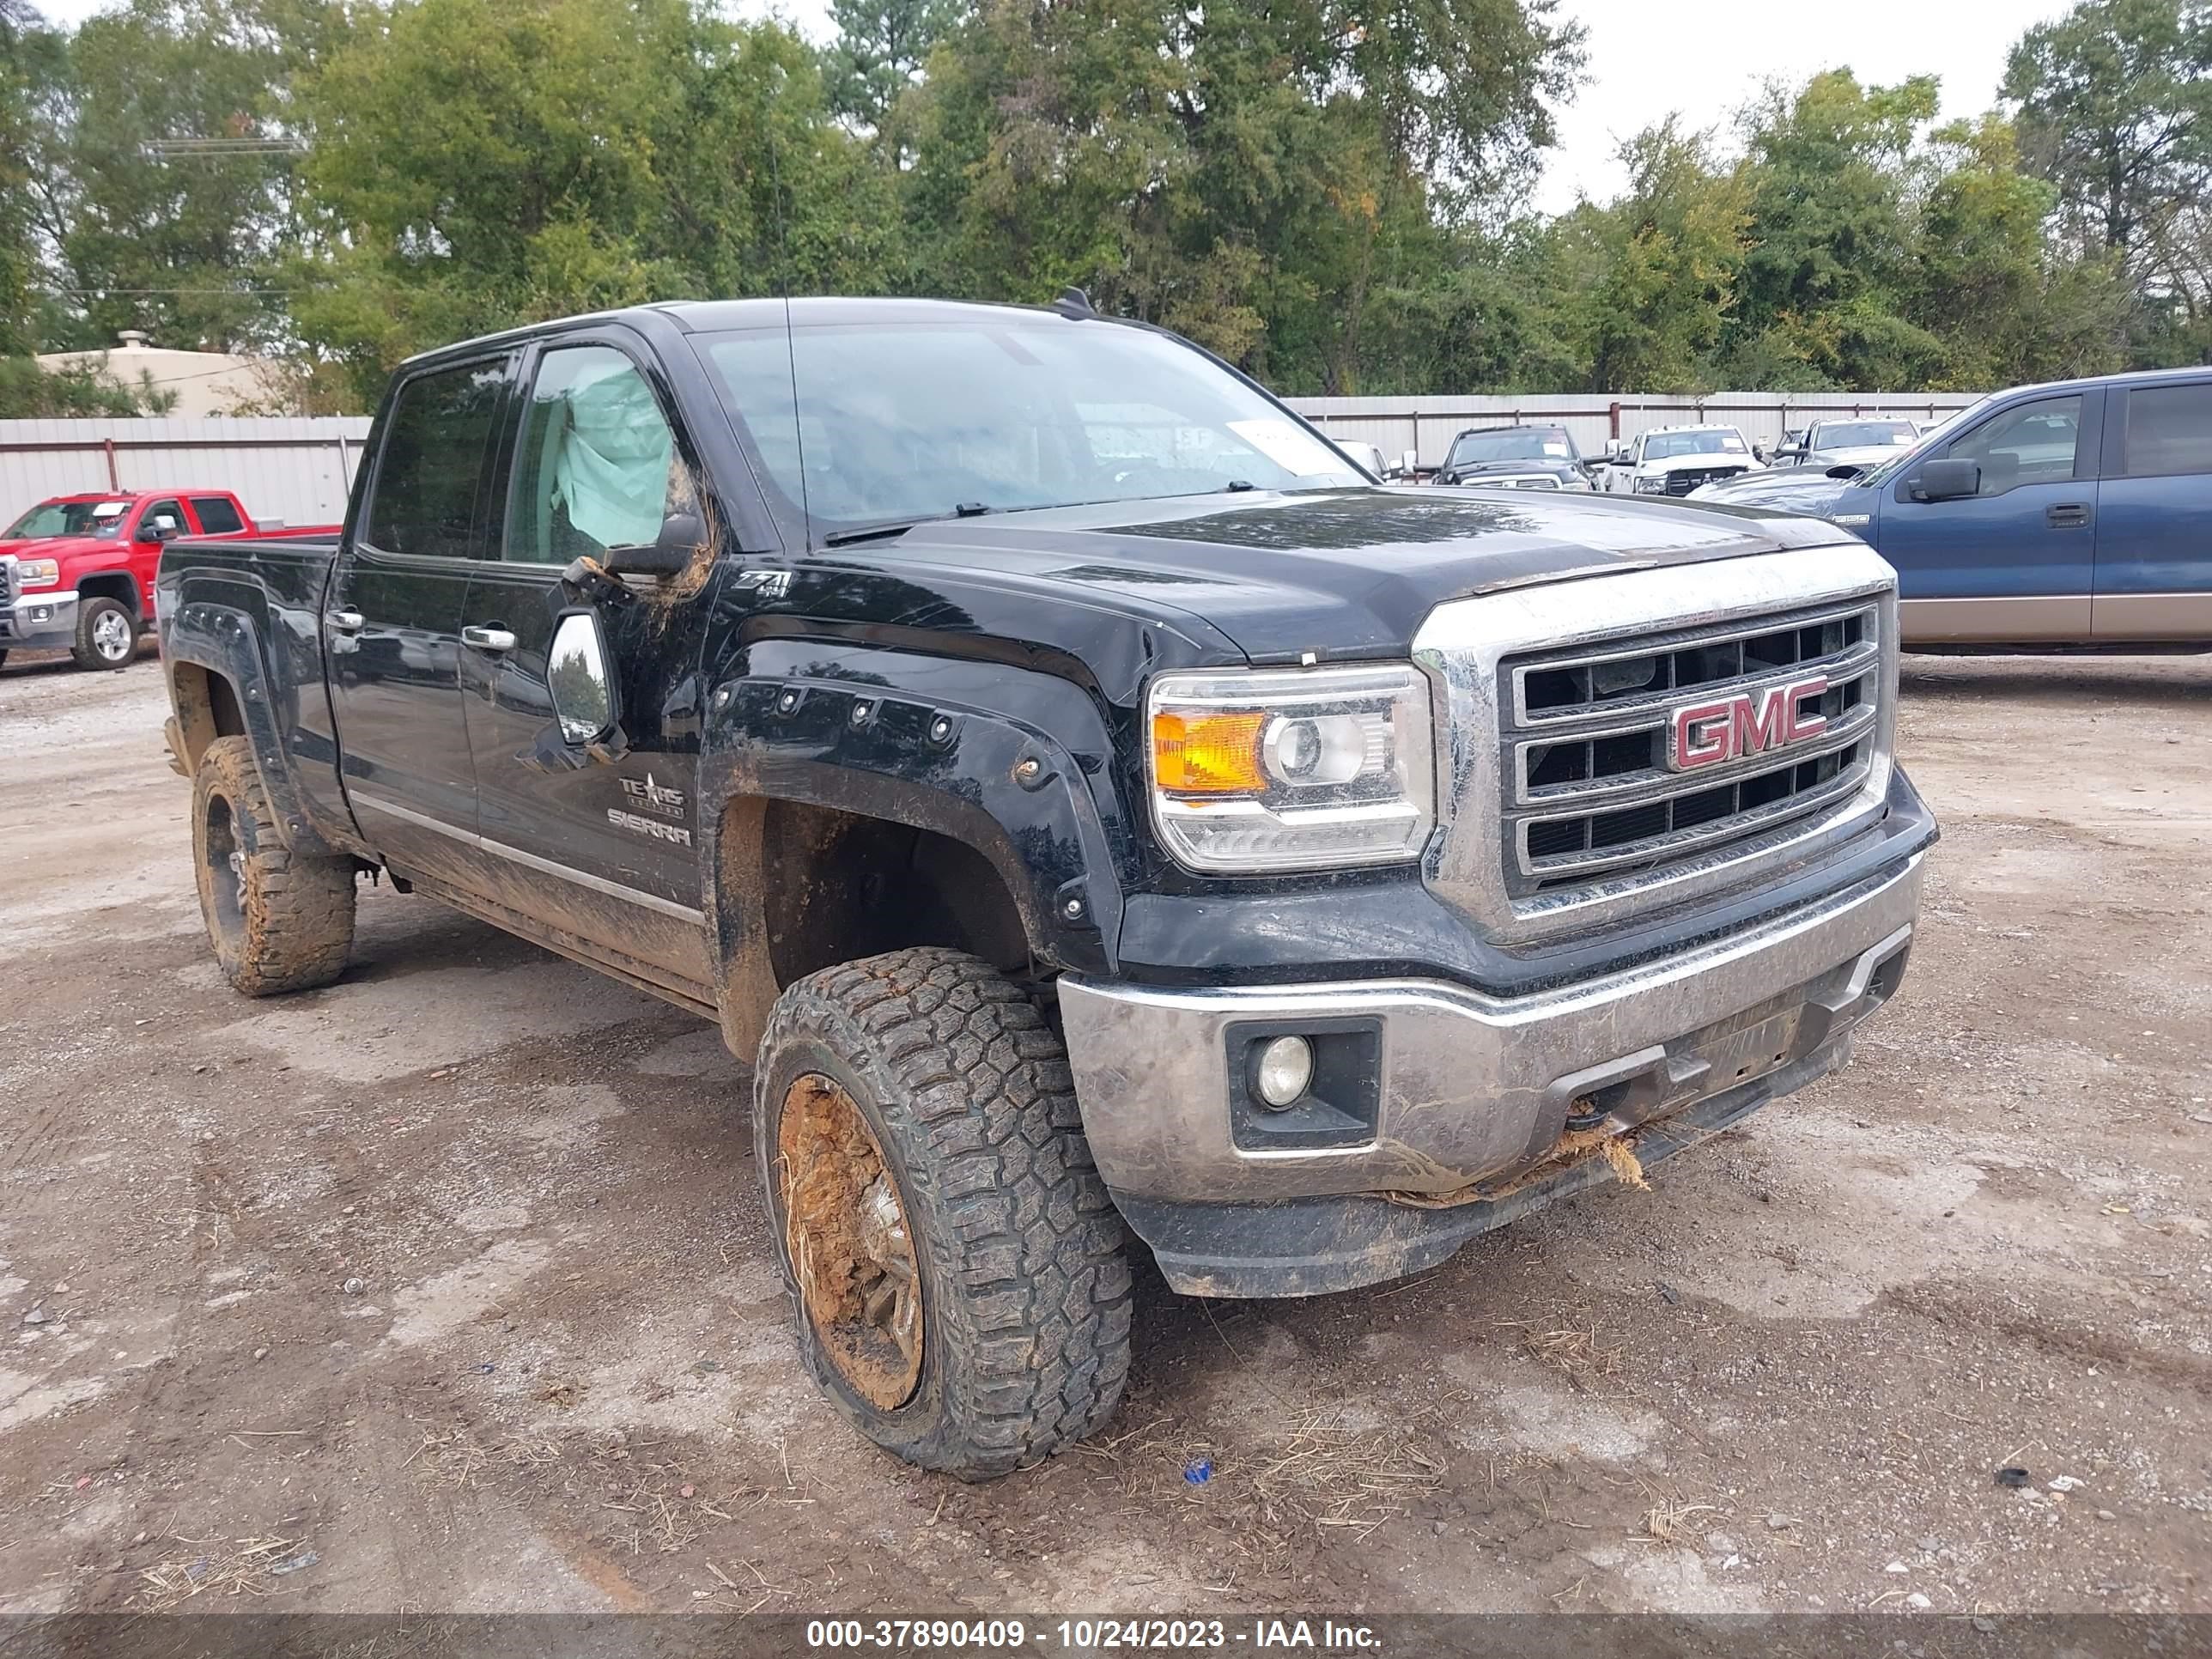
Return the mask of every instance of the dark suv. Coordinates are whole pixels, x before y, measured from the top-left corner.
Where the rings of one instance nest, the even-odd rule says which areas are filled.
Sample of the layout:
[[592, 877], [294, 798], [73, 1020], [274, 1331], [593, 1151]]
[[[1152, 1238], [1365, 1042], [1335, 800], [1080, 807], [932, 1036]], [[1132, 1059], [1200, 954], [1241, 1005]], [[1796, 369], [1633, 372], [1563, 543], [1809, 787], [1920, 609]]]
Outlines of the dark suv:
[[1595, 486], [1569, 430], [1560, 426], [1518, 425], [1460, 432], [1434, 481], [1441, 484], [1474, 484], [1542, 490], [1588, 490]]

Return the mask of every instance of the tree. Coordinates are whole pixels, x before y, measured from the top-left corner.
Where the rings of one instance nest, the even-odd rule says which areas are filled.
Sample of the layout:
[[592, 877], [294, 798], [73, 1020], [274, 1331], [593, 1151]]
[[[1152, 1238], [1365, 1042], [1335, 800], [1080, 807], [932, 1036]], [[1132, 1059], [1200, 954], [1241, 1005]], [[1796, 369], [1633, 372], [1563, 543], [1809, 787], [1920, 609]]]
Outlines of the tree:
[[37, 106], [44, 82], [51, 77], [60, 43], [24, 0], [0, 0], [0, 357], [27, 356], [37, 349], [41, 303], [39, 291], [45, 263], [40, 245], [34, 147], [39, 125]]
[[396, 360], [428, 345], [534, 319], [644, 301], [876, 287], [897, 269], [897, 223], [884, 180], [832, 120], [813, 53], [779, 24], [729, 25], [685, 0], [399, 0], [303, 83], [300, 100], [314, 143], [306, 166], [313, 246], [291, 266], [294, 320], [302, 337], [348, 366], [366, 397]]
[[2029, 29], [2010, 53], [2002, 94], [2019, 105], [2018, 125], [2023, 147], [2033, 171], [2057, 186], [2059, 222], [2084, 246], [2132, 256], [2166, 232], [2181, 210], [2202, 204], [2212, 176], [2212, 9], [2197, 0], [2087, 0], [2063, 18]]
[[983, 0], [934, 52], [916, 98], [916, 161], [905, 191], [926, 284], [939, 291], [1033, 301], [1073, 283], [1115, 312], [1170, 323], [1287, 390], [1354, 390], [1370, 358], [1377, 294], [1405, 295], [1444, 276], [1456, 228], [1478, 205], [1522, 179], [1552, 135], [1548, 105], [1570, 89], [1580, 64], [1579, 30], [1553, 22], [1551, 0], [1223, 0], [1200, 9], [1160, 0]]
[[295, 191], [289, 82], [337, 22], [316, 0], [132, 0], [123, 10], [97, 14], [79, 27], [48, 89], [34, 143], [40, 225], [70, 290], [68, 337], [52, 343], [92, 348], [111, 344], [120, 329], [141, 329], [165, 346], [232, 349], [268, 337], [283, 311], [270, 305], [269, 271], [290, 243]]
[[830, 15], [838, 35], [825, 54], [824, 72], [831, 109], [882, 137], [889, 137], [893, 109], [912, 85], [933, 48], [957, 16], [957, 0], [831, 0]]
[[1564, 272], [1572, 294], [1569, 325], [1588, 364], [1583, 384], [1593, 391], [1696, 391], [1707, 387], [1710, 360], [1723, 338], [1745, 264], [1749, 191], [1741, 175], [1717, 167], [1705, 134], [1683, 134], [1672, 117], [1622, 145], [1631, 182], [1627, 196], [1602, 208], [1584, 202], [1570, 214], [1559, 236]]

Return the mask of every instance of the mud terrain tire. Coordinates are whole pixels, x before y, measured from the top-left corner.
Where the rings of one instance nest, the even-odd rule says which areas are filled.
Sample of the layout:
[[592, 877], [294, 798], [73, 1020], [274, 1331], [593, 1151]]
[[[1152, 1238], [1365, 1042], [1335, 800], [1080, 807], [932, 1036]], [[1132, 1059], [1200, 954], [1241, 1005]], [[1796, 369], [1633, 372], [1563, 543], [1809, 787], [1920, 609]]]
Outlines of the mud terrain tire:
[[[805, 1359], [830, 1400], [876, 1444], [915, 1465], [972, 1480], [992, 1479], [1041, 1462], [1097, 1430], [1118, 1405], [1129, 1367], [1130, 1280], [1125, 1229], [1089, 1156], [1062, 1044], [1022, 988], [975, 957], [934, 947], [906, 950], [833, 967], [793, 983], [776, 1002], [758, 1052], [754, 1118], [756, 1152]], [[882, 1377], [855, 1379], [812, 1316], [795, 1266], [787, 1192], [799, 1183], [786, 1152], [785, 1111], [834, 1096], [859, 1111], [848, 1146], [866, 1146], [863, 1169], [890, 1176], [919, 1268], [921, 1342], [917, 1370], [896, 1378], [888, 1406], [864, 1397]]]
[[354, 866], [349, 860], [296, 854], [286, 848], [264, 790], [248, 739], [233, 735], [215, 739], [204, 752], [195, 772], [192, 819], [196, 874], [202, 912], [217, 961], [234, 989], [256, 998], [313, 988], [332, 982], [346, 966], [354, 934], [356, 893]]

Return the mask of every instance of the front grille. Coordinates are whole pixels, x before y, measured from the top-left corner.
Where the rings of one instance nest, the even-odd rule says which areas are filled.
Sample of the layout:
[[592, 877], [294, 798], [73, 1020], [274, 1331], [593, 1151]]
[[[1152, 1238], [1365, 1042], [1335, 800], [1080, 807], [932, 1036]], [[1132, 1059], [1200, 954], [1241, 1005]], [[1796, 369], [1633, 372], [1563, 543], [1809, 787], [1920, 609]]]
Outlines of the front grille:
[[1678, 471], [1667, 476], [1664, 493], [1670, 496], [1684, 496], [1705, 484], [1739, 476], [1747, 469], [1741, 465]]
[[[1499, 665], [1506, 833], [1500, 838], [1507, 895], [1520, 899], [1705, 858], [1844, 800], [1865, 785], [1873, 757], [1883, 686], [1877, 605], [1871, 601], [1567, 651], [1510, 657]], [[1748, 696], [1755, 710], [1814, 675], [1826, 678], [1825, 690], [1792, 699], [1797, 721], [1820, 728], [1797, 739], [1692, 769], [1672, 770], [1666, 753], [1675, 710]]]
[[16, 597], [15, 582], [17, 562], [13, 556], [0, 559], [0, 607], [10, 605]]

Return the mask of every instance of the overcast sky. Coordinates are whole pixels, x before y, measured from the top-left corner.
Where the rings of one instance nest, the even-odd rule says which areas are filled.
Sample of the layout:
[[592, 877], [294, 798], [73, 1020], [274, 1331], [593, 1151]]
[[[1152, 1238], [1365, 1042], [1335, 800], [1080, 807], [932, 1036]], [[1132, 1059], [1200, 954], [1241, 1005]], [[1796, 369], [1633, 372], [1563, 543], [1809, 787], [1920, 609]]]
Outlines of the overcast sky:
[[[1945, 117], [1978, 113], [1992, 106], [2011, 44], [2027, 27], [2069, 9], [2069, 0], [1561, 0], [1560, 12], [1587, 25], [1589, 80], [1559, 118], [1560, 147], [1550, 155], [1534, 201], [1545, 211], [1563, 211], [1583, 194], [1602, 201], [1624, 183], [1613, 154], [1619, 141], [1678, 109], [1696, 126], [1726, 126], [1771, 77], [1796, 82], [1822, 69], [1847, 64], [1865, 82], [1887, 84], [1923, 71], [1941, 76]], [[734, 0], [746, 15], [774, 11], [818, 40], [828, 34], [828, 0]], [[72, 23], [100, 8], [100, 0], [33, 0], [51, 19]]]

